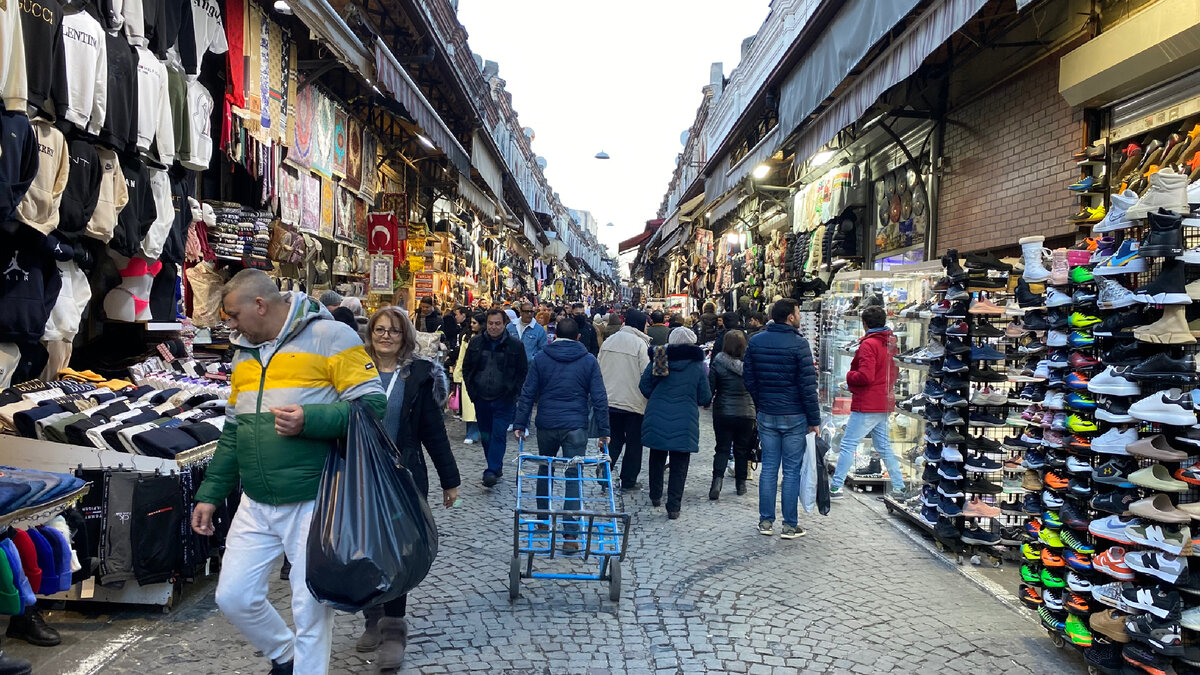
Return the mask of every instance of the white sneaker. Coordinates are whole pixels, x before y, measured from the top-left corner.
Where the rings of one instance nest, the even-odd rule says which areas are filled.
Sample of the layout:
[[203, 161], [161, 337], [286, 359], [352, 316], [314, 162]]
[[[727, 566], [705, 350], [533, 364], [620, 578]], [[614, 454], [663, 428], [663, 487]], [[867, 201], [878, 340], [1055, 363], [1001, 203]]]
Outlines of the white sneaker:
[[1046, 345], [1051, 348], [1058, 347], [1066, 347], [1068, 343], [1068, 332], [1061, 330], [1051, 330], [1047, 332], [1046, 341]]
[[1178, 173], [1169, 167], [1164, 167], [1148, 177], [1149, 187], [1139, 200], [1127, 210], [1125, 217], [1130, 220], [1143, 219], [1151, 212], [1156, 212], [1160, 207], [1181, 215], [1189, 212], [1187, 189], [1187, 175]]
[[955, 463], [964, 461], [963, 456], [956, 445], [944, 445], [941, 456], [942, 461]]
[[1096, 279], [1099, 285], [1098, 302], [1098, 309], [1116, 309], [1128, 307], [1137, 304], [1137, 300], [1133, 292], [1114, 280], [1100, 277]]
[[469, 445], [473, 444], [475, 442], [473, 439], [467, 438], [463, 440], [464, 444]]
[[1132, 227], [1134, 223], [1126, 219], [1126, 211], [1138, 201], [1138, 194], [1130, 189], [1121, 193], [1112, 195], [1109, 208], [1105, 218], [1093, 227], [1093, 233], [1100, 233], [1120, 230]]
[[1182, 221], [1183, 226], [1200, 227], [1200, 179], [1189, 184], [1187, 188], [1187, 201], [1192, 210]]
[[1110, 366], [1090, 380], [1087, 389], [1094, 393], [1118, 396], [1133, 396], [1141, 394], [1139, 383], [1129, 376], [1129, 367]]
[[1042, 404], [1044, 408], [1055, 410], [1063, 410], [1065, 407], [1065, 394], [1061, 392], [1055, 392], [1046, 394]]
[[1054, 287], [1050, 287], [1045, 296], [1045, 307], [1051, 308], [1068, 306], [1072, 304], [1072, 298], [1070, 294], [1064, 293], [1059, 291]]
[[1184, 252], [1182, 258], [1185, 263], [1194, 264], [1200, 264], [1200, 245]]
[[1155, 422], [1161, 424], [1185, 426], [1197, 424], [1197, 417], [1192, 409], [1190, 393], [1186, 395], [1180, 388], [1173, 388], [1166, 391], [1159, 391], [1130, 405], [1129, 414], [1136, 419], [1149, 422]]

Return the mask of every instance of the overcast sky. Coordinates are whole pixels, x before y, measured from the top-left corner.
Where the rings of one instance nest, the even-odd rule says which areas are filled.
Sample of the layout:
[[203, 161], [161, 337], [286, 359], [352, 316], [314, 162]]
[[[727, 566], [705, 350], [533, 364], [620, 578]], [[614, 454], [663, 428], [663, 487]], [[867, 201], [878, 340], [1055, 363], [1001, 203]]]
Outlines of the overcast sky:
[[[767, 16], [770, 0], [610, 0], [606, 2], [583, 2], [576, 0], [459, 0], [459, 18], [468, 31], [471, 50], [487, 60], [497, 61], [522, 125], [535, 129], [534, 152], [547, 159], [546, 177], [568, 208], [590, 210], [599, 222], [599, 236], [615, 256], [617, 242], [638, 233], [655, 214], [666, 191], [681, 146], [680, 135], [692, 124], [712, 62], [723, 62], [726, 78], [738, 62], [742, 39], [754, 35]], [[604, 162], [592, 158], [602, 149], [613, 158]]]

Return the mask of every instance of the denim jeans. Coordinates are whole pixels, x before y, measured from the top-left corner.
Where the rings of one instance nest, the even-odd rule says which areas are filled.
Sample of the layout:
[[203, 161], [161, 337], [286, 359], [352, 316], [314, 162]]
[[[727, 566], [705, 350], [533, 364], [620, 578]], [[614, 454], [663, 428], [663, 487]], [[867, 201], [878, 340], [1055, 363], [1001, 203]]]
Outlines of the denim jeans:
[[[566, 481], [557, 480], [553, 482], [565, 482], [564, 497], [560, 507], [555, 508], [551, 480], [545, 478], [549, 475], [547, 464], [539, 467], [537, 490], [539, 510], [554, 510], [576, 511], [580, 510], [580, 472], [579, 464], [566, 469], [565, 473]], [[586, 429], [540, 429], [537, 438], [539, 455], [550, 457], [558, 456], [560, 449], [564, 458], [585, 456], [588, 439]], [[577, 519], [565, 519], [563, 530], [569, 532], [578, 530]]]
[[491, 473], [502, 476], [503, 465], [507, 441], [507, 431], [515, 416], [515, 403], [501, 399], [492, 401], [475, 401], [476, 413], [487, 464], [484, 474]]
[[475, 442], [480, 442], [480, 430], [477, 422], [466, 422], [466, 427], [465, 438]]
[[848, 473], [852, 469], [856, 449], [864, 437], [871, 434], [875, 451], [880, 455], [889, 473], [893, 489], [898, 491], [904, 488], [902, 469], [890, 445], [889, 432], [889, 414], [881, 412], [875, 413], [851, 412], [840, 446], [840, 453], [834, 475], [830, 483], [830, 489], [841, 489]]
[[759, 499], [760, 519], [774, 523], [776, 497], [780, 471], [782, 467], [782, 483], [781, 508], [784, 523], [794, 527], [798, 525], [798, 505], [800, 486], [800, 474], [806, 448], [806, 437], [808, 426], [806, 415], [774, 415], [759, 413], [757, 417], [762, 456], [759, 484]]

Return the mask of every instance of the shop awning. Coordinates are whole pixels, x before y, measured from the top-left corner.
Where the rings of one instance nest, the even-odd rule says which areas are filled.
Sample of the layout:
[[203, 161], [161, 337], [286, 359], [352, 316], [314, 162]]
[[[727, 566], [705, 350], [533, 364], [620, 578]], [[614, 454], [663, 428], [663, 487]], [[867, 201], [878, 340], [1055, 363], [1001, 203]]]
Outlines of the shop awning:
[[[859, 119], [883, 93], [914, 73], [931, 53], [946, 41], [983, 7], [987, 0], [944, 0], [935, 4], [917, 18], [897, 39], [856, 78], [851, 86], [802, 133], [796, 151], [796, 161], [805, 161], [844, 128]], [[877, 5], [868, 16], [861, 16], [858, 20], [872, 19], [871, 30], [881, 28], [881, 36], [909, 11], [914, 3], [909, 0], [877, 0]], [[783, 100], [787, 102], [788, 91], [799, 106], [812, 106], [793, 122], [798, 123], [821, 102], [821, 98], [811, 99], [811, 82], [795, 79], [800, 72], [799, 68], [784, 86]], [[845, 10], [834, 20], [835, 24], [844, 18]], [[848, 66], [853, 68], [860, 56]], [[864, 53], [872, 43], [864, 44]], [[891, 8], [888, 13], [881, 13], [885, 8]], [[785, 114], [781, 110], [781, 126]]]
[[320, 42], [330, 49], [348, 68], [371, 80], [375, 69], [371, 56], [362, 43], [341, 17], [326, 0], [294, 0], [290, 4], [294, 14], [304, 23]]
[[496, 196], [503, 196], [503, 175], [500, 168], [501, 164], [492, 154], [488, 148], [481, 132], [476, 130], [473, 135], [471, 154], [471, 164], [478, 171], [484, 182]]
[[[665, 221], [660, 227], [651, 241], [651, 245], [661, 242], [664, 242], [674, 234], [681, 224], [679, 217], [680, 213], [677, 208]], [[660, 252], [665, 253], [667, 250], [660, 247]]]
[[459, 195], [472, 205], [478, 208], [486, 215], [493, 218], [497, 215], [496, 204], [465, 175], [459, 173], [458, 186]]
[[[708, 223], [714, 223], [729, 213], [737, 208], [740, 202], [740, 194], [735, 191], [725, 195], [725, 197], [710, 207], [707, 214]], [[706, 193], [709, 194], [722, 194], [720, 193]]]
[[772, 156], [782, 141], [782, 137], [778, 134], [779, 126], [773, 129], [745, 156], [735, 165], [726, 170], [718, 168], [705, 181], [705, 195], [722, 195], [751, 173], [754, 168]]
[[471, 164], [466, 151], [457, 140], [419, 89], [388, 48], [377, 38], [375, 48], [376, 68], [379, 81], [408, 112], [428, 136], [430, 141], [449, 158], [454, 167], [461, 173], [469, 173]]

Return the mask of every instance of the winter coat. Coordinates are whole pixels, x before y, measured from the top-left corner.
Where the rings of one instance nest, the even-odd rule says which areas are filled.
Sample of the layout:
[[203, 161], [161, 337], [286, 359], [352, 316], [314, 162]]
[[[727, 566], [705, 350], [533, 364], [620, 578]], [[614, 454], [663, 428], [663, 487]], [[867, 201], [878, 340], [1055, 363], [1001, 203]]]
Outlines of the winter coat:
[[494, 340], [485, 332], [470, 339], [463, 365], [463, 380], [473, 401], [496, 401], [515, 402], [527, 374], [528, 362], [523, 348], [520, 342], [506, 333], [500, 340]]
[[442, 328], [443, 320], [442, 315], [435, 307], [427, 317], [418, 317], [417, 325], [417, 329], [422, 332], [432, 333], [436, 332]]
[[660, 325], [652, 325], [648, 326], [645, 332], [650, 338], [652, 346], [662, 346], [668, 344], [669, 335], [672, 329], [669, 325], [662, 324]]
[[790, 325], [772, 323], [751, 339], [744, 360], [744, 378], [746, 389], [752, 394], [758, 414], [783, 415], [805, 415], [810, 426], [820, 426], [820, 411], [817, 393], [817, 376], [809, 343]]
[[709, 373], [709, 382], [713, 395], [713, 417], [756, 418], [754, 401], [746, 389], [743, 378], [743, 361], [732, 357], [725, 353], [718, 353], [711, 361]]
[[846, 377], [846, 383], [852, 394], [851, 411], [869, 413], [892, 412], [895, 402], [894, 387], [899, 375], [891, 353], [895, 343], [895, 339], [891, 330], [885, 329], [880, 331], [868, 333], [860, 342]]
[[702, 345], [715, 340], [718, 332], [717, 319], [717, 315], [712, 312], [704, 312], [700, 318], [700, 326], [692, 326], [698, 338], [698, 344]]
[[460, 486], [460, 475], [448, 440], [441, 408], [434, 393], [433, 362], [422, 358], [415, 358], [409, 367], [410, 371], [404, 382], [404, 390], [399, 419], [399, 430], [394, 441], [399, 451], [402, 465], [409, 469], [423, 495], [428, 496], [429, 478], [422, 445], [433, 461], [442, 490]]
[[459, 341], [460, 331], [464, 328], [453, 320], [453, 314], [447, 316], [443, 316], [443, 322], [441, 327], [443, 334], [443, 342], [447, 348], [447, 353], [453, 354], [457, 352]]
[[647, 346], [650, 342], [650, 336], [630, 326], [626, 326], [605, 341], [600, 350], [598, 358], [608, 398], [609, 407], [638, 414], [645, 414], [646, 400], [639, 388], [640, 378], [650, 360]]
[[536, 424], [539, 429], [587, 429], [590, 409], [600, 436], [609, 436], [608, 401], [600, 368], [596, 358], [587, 352], [584, 346], [575, 340], [561, 339], [551, 344], [532, 361], [522, 389], [513, 424], [515, 429], [528, 429], [533, 404], [538, 403]]
[[583, 344], [589, 353], [596, 355], [599, 353], [599, 342], [597, 332], [592, 322], [583, 317], [573, 317], [577, 322], [580, 332], [579, 342]]
[[704, 356], [699, 346], [679, 344], [654, 348], [654, 357], [643, 372], [639, 386], [641, 392], [648, 400], [642, 427], [642, 444], [652, 449], [696, 453], [699, 448], [699, 406], [708, 405], [713, 397], [703, 363]]
[[546, 329], [534, 320], [522, 334], [518, 329], [518, 322], [510, 322], [507, 326], [507, 332], [514, 338], [518, 339], [523, 346], [526, 354], [527, 360], [531, 362], [547, 345], [548, 339]]
[[[240, 479], [244, 493], [261, 504], [280, 505], [315, 500], [328, 453], [346, 435], [351, 401], [361, 399], [380, 420], [386, 412], [386, 399], [375, 367], [355, 332], [332, 318], [326, 309], [300, 291], [290, 295], [290, 314], [276, 341], [255, 344], [237, 332], [229, 340], [235, 348], [226, 417], [218, 446], [194, 501], [216, 504], [222, 502]], [[289, 404], [303, 405], [305, 425], [298, 436], [280, 436], [275, 429], [275, 416], [268, 408]]]
[[70, 261], [73, 253], [70, 246], [60, 242], [56, 233], [45, 235], [24, 224], [12, 223], [0, 228], [0, 343], [35, 344], [43, 337], [46, 324], [62, 290], [62, 273], [56, 263]]

